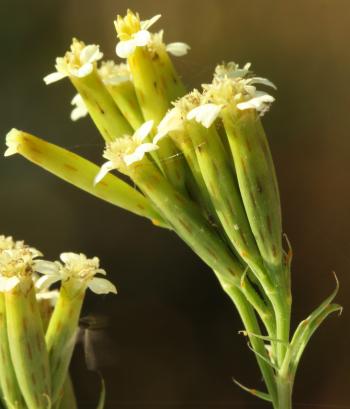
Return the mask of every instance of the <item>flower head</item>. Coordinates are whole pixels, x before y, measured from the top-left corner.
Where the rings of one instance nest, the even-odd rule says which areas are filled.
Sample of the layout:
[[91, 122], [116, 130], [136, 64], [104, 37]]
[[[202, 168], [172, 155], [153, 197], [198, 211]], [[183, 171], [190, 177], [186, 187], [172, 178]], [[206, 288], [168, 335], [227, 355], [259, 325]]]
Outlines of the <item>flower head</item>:
[[44, 81], [46, 84], [50, 84], [68, 76], [71, 76], [81, 78], [90, 74], [93, 70], [97, 61], [102, 58], [103, 54], [99, 49], [99, 45], [85, 45], [85, 43], [74, 38], [70, 47], [70, 51], [66, 52], [65, 56], [56, 58], [56, 63], [55, 67], [57, 71], [44, 77]]
[[[267, 112], [274, 99], [271, 95], [264, 91], [257, 90], [256, 85], [262, 85], [276, 89], [275, 85], [267, 79], [260, 77], [254, 77], [250, 70], [250, 63], [246, 64], [242, 69], [236, 64], [232, 62], [217, 66], [214, 75], [213, 83], [203, 85], [204, 93], [203, 101], [208, 104], [217, 105], [217, 115], [219, 115], [221, 109], [225, 106], [232, 104], [239, 110], [254, 109], [262, 116]], [[214, 109], [212, 105], [213, 112], [214, 114]]]
[[103, 61], [98, 71], [99, 75], [105, 85], [116, 85], [127, 81], [131, 81], [131, 73], [127, 64], [116, 64], [114, 61], [111, 60], [107, 61]]
[[128, 9], [126, 17], [117, 16], [117, 20], [115, 21], [115, 25], [118, 36], [120, 40], [116, 47], [116, 54], [122, 58], [126, 58], [133, 53], [136, 47], [141, 47], [145, 46], [150, 43], [151, 38], [151, 34], [148, 30], [162, 15], [157, 15], [148, 20], [142, 21], [140, 19], [138, 13], [134, 13]]
[[149, 135], [153, 127], [153, 120], [145, 122], [140, 128], [138, 128], [132, 136], [125, 135], [124, 137], [118, 138], [112, 142], [108, 143], [103, 155], [108, 161], [103, 164], [95, 179], [95, 184], [99, 183], [104, 178], [107, 173], [113, 169], [118, 169], [129, 166], [134, 163], [143, 159], [145, 153], [153, 151], [159, 148], [155, 143], [144, 143], [145, 138]]
[[97, 274], [106, 275], [106, 271], [99, 267], [99, 259], [96, 257], [89, 259], [83, 253], [78, 254], [69, 252], [60, 254], [60, 261], [51, 262], [42, 260], [38, 261], [35, 265], [36, 271], [42, 275], [36, 282], [36, 286], [38, 289], [47, 288], [52, 284], [61, 280], [63, 285], [68, 282], [73, 285], [75, 289], [84, 289], [88, 288], [92, 291], [98, 294], [116, 293], [116, 288], [109, 280], [100, 277], [96, 277]]
[[72, 121], [75, 121], [88, 115], [88, 110], [85, 104], [83, 99], [79, 93], [77, 93], [73, 98], [71, 101], [71, 105], [75, 106], [74, 107], [71, 112], [70, 116]]
[[34, 272], [34, 265], [35, 261], [34, 259], [42, 255], [39, 251], [34, 248], [25, 245], [23, 241], [15, 241], [10, 237], [0, 236], [0, 292], [5, 292], [10, 291], [20, 284], [31, 279]]

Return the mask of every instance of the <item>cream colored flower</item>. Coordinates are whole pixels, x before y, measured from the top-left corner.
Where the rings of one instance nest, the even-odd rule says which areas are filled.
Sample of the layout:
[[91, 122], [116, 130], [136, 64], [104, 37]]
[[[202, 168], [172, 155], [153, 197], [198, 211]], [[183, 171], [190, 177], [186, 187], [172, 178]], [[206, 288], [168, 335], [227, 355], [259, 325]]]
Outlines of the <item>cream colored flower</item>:
[[97, 294], [106, 294], [110, 292], [115, 293], [117, 292], [115, 287], [109, 280], [100, 277], [96, 277], [97, 274], [106, 275], [105, 270], [99, 268], [99, 259], [96, 257], [89, 259], [83, 253], [78, 254], [69, 252], [60, 254], [60, 261], [51, 262], [43, 260], [40, 260], [35, 263], [35, 270], [42, 275], [36, 282], [36, 286], [38, 289], [50, 287], [54, 282], [62, 281], [62, 283], [69, 282], [77, 288], [83, 289], [88, 288]]
[[[267, 79], [253, 76], [250, 70], [251, 63], [247, 63], [242, 69], [236, 64], [231, 62], [229, 63], [220, 65], [216, 67], [212, 84], [203, 84], [204, 93], [203, 102], [217, 105], [218, 112], [220, 112], [219, 108], [220, 104], [222, 109], [226, 104], [234, 104], [238, 110], [254, 109], [258, 112], [260, 116], [267, 112], [271, 104], [276, 99], [266, 92], [257, 89], [256, 85], [262, 85], [276, 89], [275, 85]], [[203, 112], [202, 123], [205, 116], [204, 111]], [[212, 113], [214, 116], [214, 108], [212, 107]]]
[[10, 291], [23, 282], [28, 281], [32, 276], [34, 272], [34, 265], [35, 261], [34, 259], [42, 255], [39, 251], [34, 248], [25, 245], [23, 241], [15, 242], [10, 238], [5, 238], [2, 236], [1, 240], [3, 249], [0, 252], [0, 292], [6, 292]]
[[148, 30], [162, 15], [157, 15], [148, 20], [141, 21], [138, 14], [128, 10], [125, 17], [118, 16], [115, 22], [115, 26], [120, 40], [116, 47], [116, 54], [121, 58], [126, 58], [135, 51], [136, 48], [146, 46], [151, 40], [151, 34]]
[[71, 76], [81, 78], [90, 74], [93, 70], [97, 61], [103, 57], [103, 53], [99, 49], [99, 45], [85, 45], [85, 43], [74, 38], [70, 47], [70, 51], [66, 52], [65, 57], [58, 57], [56, 60], [56, 72], [50, 74], [43, 78], [46, 84], [50, 84], [68, 76]]
[[94, 181], [95, 184], [99, 183], [106, 175], [110, 171], [114, 169], [118, 169], [124, 166], [129, 166], [134, 163], [143, 159], [144, 155], [148, 152], [156, 150], [159, 148], [155, 143], [144, 143], [145, 138], [149, 135], [153, 127], [153, 120], [145, 122], [140, 128], [138, 128], [132, 136], [125, 135], [124, 137], [118, 138], [112, 142], [108, 143], [103, 155], [108, 161], [103, 164]]
[[127, 64], [116, 64], [114, 61], [111, 60], [107, 61], [103, 61], [98, 71], [99, 75], [105, 85], [116, 85], [124, 82], [131, 81], [131, 73]]

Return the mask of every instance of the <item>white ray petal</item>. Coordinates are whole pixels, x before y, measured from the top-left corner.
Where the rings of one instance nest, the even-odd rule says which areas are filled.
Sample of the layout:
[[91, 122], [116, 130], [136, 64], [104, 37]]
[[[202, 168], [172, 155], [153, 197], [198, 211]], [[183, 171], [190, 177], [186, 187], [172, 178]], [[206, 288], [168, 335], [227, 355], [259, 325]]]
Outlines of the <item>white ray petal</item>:
[[153, 127], [154, 122], [153, 120], [149, 120], [141, 125], [135, 132], [133, 136], [134, 140], [140, 143], [144, 141], [144, 139], [148, 136], [151, 131]]
[[92, 291], [97, 294], [105, 294], [112, 293], [116, 294], [117, 290], [113, 283], [106, 279], [97, 277], [95, 277], [88, 283], [88, 288]]
[[44, 81], [46, 85], [48, 85], [52, 83], [56, 82], [68, 76], [67, 75], [67, 74], [60, 72], [54, 72], [50, 74], [49, 74], [43, 78]]
[[100, 182], [114, 167], [112, 162], [111, 161], [107, 161], [109, 162], [105, 162], [101, 167], [100, 170], [96, 176], [94, 180], [94, 186]]
[[187, 44], [183, 42], [174, 42], [166, 45], [166, 50], [171, 54], [177, 57], [179, 57], [187, 54], [191, 47]]

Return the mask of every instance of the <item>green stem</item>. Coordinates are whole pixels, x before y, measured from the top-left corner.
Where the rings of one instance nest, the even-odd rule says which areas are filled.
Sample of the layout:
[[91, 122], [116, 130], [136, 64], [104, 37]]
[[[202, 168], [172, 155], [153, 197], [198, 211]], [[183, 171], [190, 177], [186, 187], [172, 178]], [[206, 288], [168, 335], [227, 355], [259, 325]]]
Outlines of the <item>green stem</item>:
[[287, 377], [289, 376], [277, 376], [276, 379], [277, 388], [278, 400], [278, 405], [276, 409], [292, 409], [292, 392], [293, 384], [292, 380]]

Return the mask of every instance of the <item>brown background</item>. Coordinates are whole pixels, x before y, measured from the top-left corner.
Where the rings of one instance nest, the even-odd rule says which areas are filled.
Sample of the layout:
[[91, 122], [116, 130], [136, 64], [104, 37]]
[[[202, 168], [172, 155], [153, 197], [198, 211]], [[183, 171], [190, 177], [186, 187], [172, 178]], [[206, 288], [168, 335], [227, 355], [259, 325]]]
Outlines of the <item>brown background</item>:
[[[277, 100], [264, 120], [276, 163], [283, 203], [284, 227], [293, 245], [295, 257], [293, 266], [294, 322], [299, 321], [334, 288], [331, 270], [336, 271], [341, 282], [341, 291], [337, 299], [345, 308], [342, 318], [331, 317], [320, 329], [305, 354], [295, 385], [295, 397], [296, 407], [350, 408], [350, 318], [349, 314], [350, 276], [350, 223], [349, 52], [350, 2], [345, 0], [302, 0], [292, 1], [248, 0], [194, 1], [28, 0], [1, 0], [0, 44], [2, 48], [0, 86], [0, 124], [2, 137], [13, 126], [27, 130], [99, 162], [103, 143], [88, 119], [71, 124], [69, 102], [74, 92], [67, 81], [45, 88], [41, 78], [53, 70], [54, 58], [66, 50], [72, 36], [100, 44], [107, 57], [113, 57], [116, 39], [112, 21], [117, 12], [124, 13], [127, 7], [138, 10], [145, 19], [161, 12], [163, 17], [156, 27], [166, 29], [166, 41], [187, 41], [192, 47], [190, 54], [178, 60], [176, 65], [190, 88], [208, 80], [216, 63], [224, 60], [251, 61], [256, 72], [274, 81], [278, 85]], [[237, 333], [241, 324], [231, 304], [219, 287], [212, 273], [171, 233], [154, 228], [150, 223], [100, 201], [66, 184], [18, 157], [0, 160], [0, 231], [26, 240], [43, 251], [48, 258], [55, 258], [65, 249], [99, 256], [120, 291], [117, 296], [100, 297], [89, 295], [85, 313], [109, 313], [110, 319], [108, 334], [111, 348], [97, 346], [108, 388], [108, 408], [132, 409], [195, 408], [267, 407], [233, 386], [232, 377], [252, 386], [261, 386], [254, 360], [244, 341]], [[82, 406], [88, 408], [98, 391], [97, 377], [84, 370], [82, 351], [78, 348], [73, 370]]]

